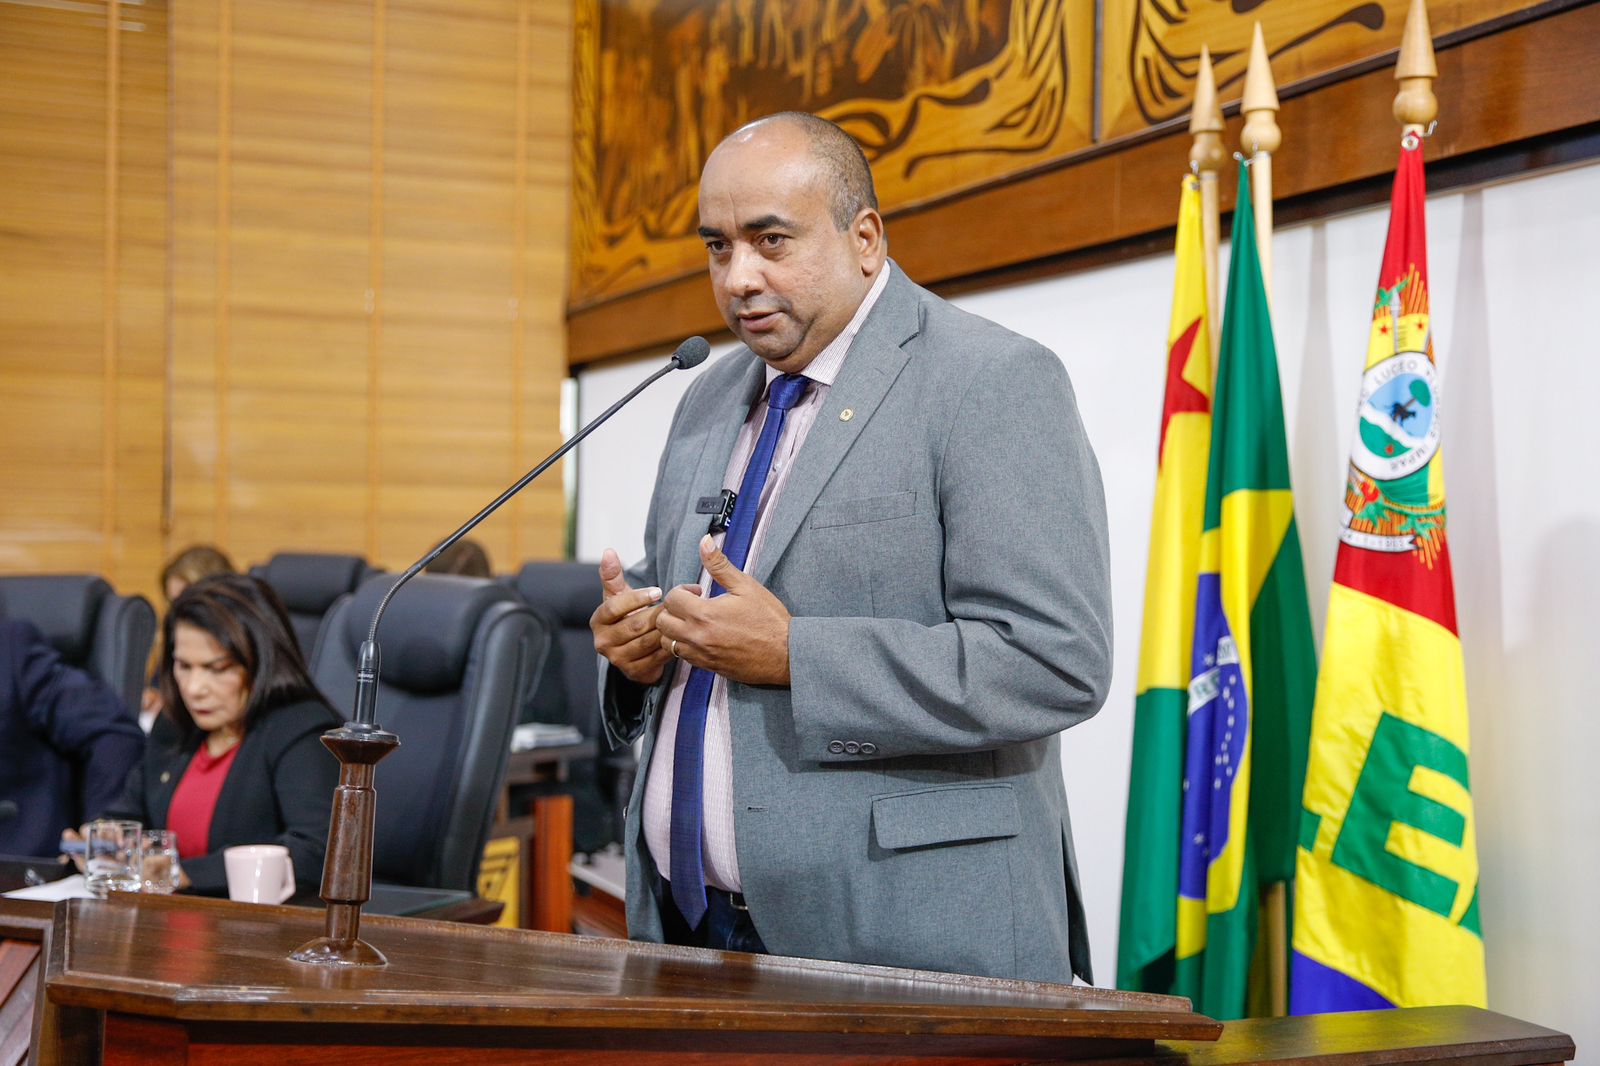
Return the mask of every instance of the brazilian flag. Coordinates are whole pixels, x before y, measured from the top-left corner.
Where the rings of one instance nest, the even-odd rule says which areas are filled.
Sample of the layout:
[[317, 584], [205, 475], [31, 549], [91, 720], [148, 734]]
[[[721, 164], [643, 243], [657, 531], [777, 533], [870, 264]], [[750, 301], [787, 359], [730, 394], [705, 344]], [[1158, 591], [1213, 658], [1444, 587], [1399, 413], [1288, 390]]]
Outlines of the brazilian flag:
[[[1257, 932], [1259, 898], [1266, 885], [1292, 880], [1316, 673], [1315, 654], [1293, 503], [1275, 346], [1261, 271], [1246, 169], [1241, 164], [1214, 403], [1197, 587], [1183, 776], [1174, 993], [1188, 996], [1202, 1013], [1224, 1020], [1245, 1016]], [[1258, 962], [1287, 967], [1287, 959]]]

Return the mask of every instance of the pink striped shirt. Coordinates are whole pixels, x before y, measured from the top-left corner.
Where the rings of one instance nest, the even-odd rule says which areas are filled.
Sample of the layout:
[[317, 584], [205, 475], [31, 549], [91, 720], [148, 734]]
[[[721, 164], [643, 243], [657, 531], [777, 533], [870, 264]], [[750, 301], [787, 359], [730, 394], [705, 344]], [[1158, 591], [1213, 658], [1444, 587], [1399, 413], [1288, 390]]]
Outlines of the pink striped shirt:
[[[759, 556], [774, 502], [783, 490], [793, 464], [863, 322], [886, 285], [891, 267], [886, 261], [849, 324], [802, 372], [814, 382], [787, 416], [758, 505], [757, 523], [746, 562], [747, 571]], [[732, 764], [726, 680], [719, 676], [714, 679], [705, 729], [703, 792], [703, 858], [707, 884], [732, 892], [742, 892], [734, 835]], [[673, 762], [677, 722], [691, 666], [678, 662], [649, 765], [644, 801], [644, 826], [647, 844], [662, 878], [670, 880], [670, 830]], [[724, 488], [738, 490], [765, 417], [767, 391], [779, 371], [766, 367], [766, 384], [739, 433], [724, 476]], [[706, 596], [713, 582], [703, 569], [698, 583]]]

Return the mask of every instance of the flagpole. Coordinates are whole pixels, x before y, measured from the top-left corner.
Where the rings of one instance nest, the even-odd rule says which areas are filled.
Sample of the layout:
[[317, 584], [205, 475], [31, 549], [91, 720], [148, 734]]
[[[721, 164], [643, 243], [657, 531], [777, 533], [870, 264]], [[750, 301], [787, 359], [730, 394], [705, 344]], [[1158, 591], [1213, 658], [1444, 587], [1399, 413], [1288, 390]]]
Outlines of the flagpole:
[[[1241, 151], [1250, 157], [1251, 189], [1263, 286], [1270, 308], [1272, 291], [1273, 185], [1272, 160], [1283, 139], [1276, 119], [1279, 104], [1260, 21], [1255, 26], [1240, 109], [1245, 121], [1241, 132]], [[1286, 884], [1279, 880], [1262, 889], [1262, 922], [1267, 962], [1267, 992], [1272, 1016], [1286, 1016], [1288, 1008], [1288, 910]]]
[[1202, 233], [1203, 238], [1209, 334], [1214, 345], [1220, 333], [1220, 287], [1218, 269], [1220, 238], [1219, 174], [1226, 158], [1222, 140], [1224, 121], [1218, 98], [1213, 67], [1208, 47], [1203, 44], [1189, 126], [1193, 141], [1189, 157], [1191, 166], [1200, 179]]
[[1251, 158], [1250, 173], [1260, 260], [1264, 286], [1270, 307], [1272, 291], [1272, 269], [1273, 199], [1272, 156], [1281, 145], [1281, 134], [1276, 118], [1279, 104], [1260, 21], [1255, 24], [1241, 107], [1245, 120], [1241, 135], [1241, 151]]
[[1394, 116], [1402, 126], [1402, 134], [1426, 135], [1430, 126], [1437, 117], [1438, 105], [1433, 89], [1433, 81], [1437, 76], [1437, 72], [1425, 0], [1412, 0], [1405, 25], [1395, 73], [1399, 86], [1393, 107]]

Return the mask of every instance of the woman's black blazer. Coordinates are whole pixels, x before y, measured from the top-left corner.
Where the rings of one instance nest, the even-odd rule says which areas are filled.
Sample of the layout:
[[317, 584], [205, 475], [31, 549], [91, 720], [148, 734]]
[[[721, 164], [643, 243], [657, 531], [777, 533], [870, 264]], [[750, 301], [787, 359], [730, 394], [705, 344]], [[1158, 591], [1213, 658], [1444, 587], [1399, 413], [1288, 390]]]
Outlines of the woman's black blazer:
[[[230, 846], [280, 843], [289, 849], [299, 892], [315, 894], [320, 882], [333, 795], [338, 779], [338, 761], [320, 742], [321, 733], [340, 724], [334, 712], [322, 703], [309, 701], [281, 706], [263, 714], [246, 732], [222, 787], [211, 822], [205, 855], [181, 863], [195, 893], [226, 896], [227, 884], [222, 851]], [[121, 797], [101, 817], [137, 820], [149, 828], [167, 828], [168, 810], [175, 790], [204, 736], [197, 734], [185, 745], [169, 727], [153, 731], [143, 759], [130, 773]]]

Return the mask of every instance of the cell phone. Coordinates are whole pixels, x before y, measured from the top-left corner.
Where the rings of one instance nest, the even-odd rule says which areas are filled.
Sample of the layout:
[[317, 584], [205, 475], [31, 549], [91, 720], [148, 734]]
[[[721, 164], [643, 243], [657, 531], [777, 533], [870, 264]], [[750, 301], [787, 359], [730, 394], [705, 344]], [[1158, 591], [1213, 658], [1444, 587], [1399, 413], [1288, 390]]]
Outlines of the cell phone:
[[85, 841], [62, 838], [59, 843], [59, 851], [63, 854], [75, 856], [85, 856], [87, 852], [87, 845]]

